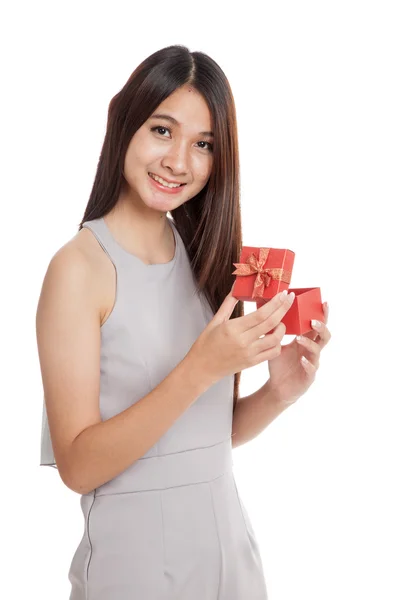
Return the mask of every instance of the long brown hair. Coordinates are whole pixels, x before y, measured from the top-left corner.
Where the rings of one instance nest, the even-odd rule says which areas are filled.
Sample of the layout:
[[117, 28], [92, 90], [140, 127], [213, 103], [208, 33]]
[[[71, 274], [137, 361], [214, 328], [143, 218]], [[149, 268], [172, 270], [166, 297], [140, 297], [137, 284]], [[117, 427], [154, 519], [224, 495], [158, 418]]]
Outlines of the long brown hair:
[[[204, 97], [210, 111], [214, 135], [212, 172], [205, 187], [193, 198], [170, 212], [186, 247], [198, 288], [202, 290], [215, 314], [231, 288], [235, 278], [232, 274], [235, 262], [239, 262], [242, 245], [242, 231], [240, 205], [238, 140], [235, 105], [231, 89], [225, 74], [214, 60], [202, 52], [190, 52], [186, 46], [172, 45], [157, 51], [144, 60], [133, 72], [123, 87], [112, 99], [109, 105], [106, 132], [91, 193], [79, 229], [85, 221], [103, 217], [113, 208], [126, 181], [123, 175], [124, 162], [127, 149], [132, 137], [163, 101], [178, 88], [188, 83]], [[237, 404], [241, 371], [234, 376], [234, 395], [233, 412]], [[243, 301], [238, 301], [231, 317], [243, 316]]]

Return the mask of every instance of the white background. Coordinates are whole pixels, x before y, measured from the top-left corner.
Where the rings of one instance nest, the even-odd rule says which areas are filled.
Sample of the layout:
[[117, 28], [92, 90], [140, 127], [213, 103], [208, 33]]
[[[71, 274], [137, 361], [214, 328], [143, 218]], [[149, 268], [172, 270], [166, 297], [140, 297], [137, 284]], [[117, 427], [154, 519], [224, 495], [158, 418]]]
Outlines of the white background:
[[[207, 53], [219, 63], [231, 83], [236, 103], [240, 142], [243, 244], [289, 248], [297, 253], [291, 287], [321, 287], [323, 301], [329, 301], [332, 340], [322, 354], [316, 381], [305, 395], [253, 441], [234, 450], [235, 476], [262, 552], [270, 600], [400, 600], [400, 535], [398, 473], [399, 454], [399, 355], [398, 268], [400, 121], [398, 3], [383, 1], [294, 2], [193, 3], [171, 2], [14, 2], [3, 10], [1, 43], [3, 89], [1, 96], [2, 212], [1, 241], [2, 284], [2, 544], [3, 552], [2, 595], [9, 600], [33, 597], [67, 600], [71, 588], [66, 576], [84, 525], [77, 494], [65, 487], [55, 469], [39, 467], [42, 389], [35, 335], [35, 315], [40, 289], [49, 261], [58, 248], [75, 235], [90, 192], [105, 131], [108, 103], [139, 63], [156, 50], [176, 42]], [[241, 396], [251, 394], [267, 380], [266, 363], [242, 372]], [[246, 314], [256, 305], [245, 303]]]

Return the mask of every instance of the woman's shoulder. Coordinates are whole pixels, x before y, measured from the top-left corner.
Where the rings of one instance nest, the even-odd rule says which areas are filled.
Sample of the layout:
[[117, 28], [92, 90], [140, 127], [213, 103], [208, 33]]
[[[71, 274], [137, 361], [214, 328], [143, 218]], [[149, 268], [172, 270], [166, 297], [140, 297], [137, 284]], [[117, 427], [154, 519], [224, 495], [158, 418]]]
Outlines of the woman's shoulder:
[[58, 249], [51, 258], [49, 264], [49, 268], [55, 272], [63, 272], [73, 276], [85, 275], [88, 276], [95, 276], [96, 270], [100, 265], [101, 261], [101, 252], [99, 252], [98, 244], [90, 230], [86, 228], [82, 228], [79, 232]]
[[100, 246], [90, 229], [82, 228], [78, 233], [57, 250], [50, 260], [45, 279], [47, 279], [47, 287], [59, 286], [71, 295], [78, 287], [93, 304], [93, 310], [98, 311], [101, 325], [113, 303], [112, 292], [113, 281], [115, 277], [114, 267]]

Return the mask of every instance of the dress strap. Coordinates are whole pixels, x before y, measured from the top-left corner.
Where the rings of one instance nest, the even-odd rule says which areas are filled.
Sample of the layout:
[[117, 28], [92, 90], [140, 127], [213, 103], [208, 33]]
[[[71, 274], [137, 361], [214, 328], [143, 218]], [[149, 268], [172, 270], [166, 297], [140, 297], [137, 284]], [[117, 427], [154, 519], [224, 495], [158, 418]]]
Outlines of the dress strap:
[[111, 234], [104, 221], [103, 217], [87, 221], [82, 224], [82, 228], [86, 228], [90, 229], [103, 249], [109, 257], [115, 267], [122, 262], [123, 258], [121, 255], [121, 249]]

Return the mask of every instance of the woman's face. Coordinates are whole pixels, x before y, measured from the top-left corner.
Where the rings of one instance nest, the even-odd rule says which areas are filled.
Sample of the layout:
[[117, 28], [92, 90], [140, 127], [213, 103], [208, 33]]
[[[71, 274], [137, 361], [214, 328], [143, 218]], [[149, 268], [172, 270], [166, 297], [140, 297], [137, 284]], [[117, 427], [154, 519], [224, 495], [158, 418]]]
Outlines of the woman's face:
[[[131, 139], [125, 159], [124, 168], [124, 176], [129, 186], [128, 195], [134, 202], [138, 201], [150, 208], [161, 211], [165, 213], [176, 208], [195, 196], [206, 185], [212, 169], [213, 159], [212, 147], [213, 143], [211, 117], [207, 104], [201, 95], [192, 87], [186, 85], [177, 90], [159, 105], [152, 115], [140, 128]], [[175, 193], [169, 193], [155, 184], [149, 173], [167, 180], [186, 184]], [[176, 123], [166, 118], [154, 117], [155, 114], [163, 114], [175, 119]]]

